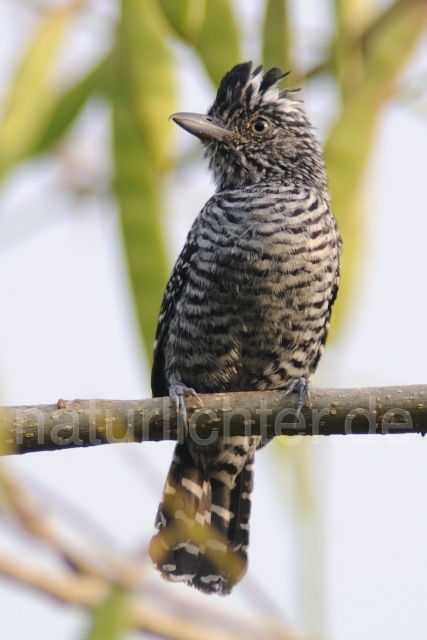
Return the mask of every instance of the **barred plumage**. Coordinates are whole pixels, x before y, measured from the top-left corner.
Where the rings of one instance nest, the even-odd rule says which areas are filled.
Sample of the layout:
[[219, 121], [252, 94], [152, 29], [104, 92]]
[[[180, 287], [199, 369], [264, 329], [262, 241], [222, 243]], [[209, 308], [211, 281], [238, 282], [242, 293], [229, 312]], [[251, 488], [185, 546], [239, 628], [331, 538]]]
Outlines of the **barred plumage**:
[[[330, 207], [321, 150], [300, 104], [291, 99], [291, 91], [278, 91], [274, 84], [283, 76], [277, 68], [262, 75], [260, 67], [253, 71], [251, 62], [234, 67], [222, 80], [215, 103], [206, 115], [176, 114], [171, 118], [203, 142], [218, 188], [196, 219], [166, 289], [158, 324], [152, 380], [153, 396], [170, 395], [183, 412], [183, 396], [201, 393], [285, 389], [295, 380], [309, 378], [317, 366], [329, 327], [329, 319], [339, 282], [339, 236]], [[151, 557], [165, 578], [174, 581], [184, 581], [207, 593], [228, 593], [246, 569], [253, 459], [260, 437], [218, 438], [212, 445], [197, 444], [189, 437], [177, 447], [156, 521], [158, 531], [150, 546]]]

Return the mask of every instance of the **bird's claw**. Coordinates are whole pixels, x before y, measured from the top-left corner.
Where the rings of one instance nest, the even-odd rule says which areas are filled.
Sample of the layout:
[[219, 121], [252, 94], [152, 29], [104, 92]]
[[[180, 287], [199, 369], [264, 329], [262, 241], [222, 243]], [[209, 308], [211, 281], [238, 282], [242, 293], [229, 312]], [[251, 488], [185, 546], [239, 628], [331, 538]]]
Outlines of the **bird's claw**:
[[302, 376], [301, 378], [291, 381], [287, 386], [283, 394], [283, 398], [287, 397], [290, 393], [294, 392], [298, 393], [297, 399], [295, 407], [296, 409], [296, 413], [295, 417], [298, 419], [305, 400], [306, 399], [309, 406], [311, 406], [311, 396], [310, 392], [311, 388], [311, 382]]
[[191, 397], [195, 398], [201, 407], [203, 407], [203, 403], [200, 397], [194, 389], [188, 387], [184, 384], [180, 382], [176, 382], [169, 386], [169, 396], [176, 409], [177, 414], [181, 419], [186, 426], [187, 422], [187, 411], [185, 401], [185, 397]]

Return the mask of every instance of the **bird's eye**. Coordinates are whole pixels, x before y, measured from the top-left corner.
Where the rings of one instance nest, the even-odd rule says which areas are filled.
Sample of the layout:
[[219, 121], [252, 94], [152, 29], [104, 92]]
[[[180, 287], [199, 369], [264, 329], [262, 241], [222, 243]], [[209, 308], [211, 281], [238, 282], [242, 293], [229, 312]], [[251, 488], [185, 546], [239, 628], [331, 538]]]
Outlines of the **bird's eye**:
[[258, 134], [262, 134], [266, 132], [269, 126], [269, 124], [267, 120], [263, 118], [258, 118], [252, 125], [252, 130], [256, 133]]

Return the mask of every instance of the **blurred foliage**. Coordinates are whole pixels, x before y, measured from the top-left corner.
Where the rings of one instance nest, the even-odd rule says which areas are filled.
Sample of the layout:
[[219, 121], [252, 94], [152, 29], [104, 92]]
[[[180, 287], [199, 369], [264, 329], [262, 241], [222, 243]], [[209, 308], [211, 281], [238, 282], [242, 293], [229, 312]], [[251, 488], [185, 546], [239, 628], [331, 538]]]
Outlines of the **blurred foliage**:
[[120, 587], [114, 587], [104, 602], [95, 610], [92, 621], [92, 626], [85, 640], [119, 640], [130, 629], [130, 622], [128, 614], [128, 606], [126, 590]]
[[240, 36], [232, 4], [229, 0], [185, 0], [181, 2], [174, 0], [159, 0], [161, 5], [170, 24], [175, 30], [177, 35], [198, 54], [214, 84], [218, 85], [225, 71], [241, 60]]
[[[64, 53], [64, 43], [80, 17], [97, 9], [89, 2], [72, 0], [60, 8], [49, 3], [37, 15], [36, 25], [24, 49], [4, 97], [0, 120], [0, 177], [4, 179], [23, 161], [47, 153], [55, 153], [87, 103], [94, 96], [102, 95], [112, 105], [112, 151], [116, 177], [111, 188], [118, 201], [123, 239], [141, 334], [150, 357], [159, 307], [168, 272], [168, 265], [161, 223], [165, 181], [175, 162], [175, 152], [169, 115], [175, 110], [178, 75], [177, 50], [183, 47], [202, 63], [214, 88], [225, 72], [242, 59], [245, 35], [232, 0], [117, 0], [118, 14], [114, 41], [102, 59], [70, 86], [62, 86], [58, 79], [58, 61]], [[343, 313], [354, 291], [363, 236], [364, 214], [360, 194], [365, 168], [369, 158], [381, 109], [393, 97], [398, 78], [425, 30], [427, 11], [426, 0], [396, 0], [377, 12], [367, 3], [330, 0], [335, 16], [335, 30], [325, 35], [323, 47], [310, 51], [311, 66], [305, 67], [299, 60], [300, 49], [291, 0], [266, 0], [264, 21], [256, 25], [260, 48], [266, 66], [281, 66], [292, 71], [292, 82], [307, 87], [324, 79], [334, 83], [340, 98], [339, 108], [324, 146], [333, 206], [344, 242], [341, 289], [333, 318], [333, 330], [342, 325]], [[126, 623], [121, 589], [116, 588], [98, 609], [88, 638], [120, 636]], [[316, 500], [311, 493], [305, 454], [303, 450], [292, 457], [298, 488], [296, 500], [305, 531], [316, 529]], [[322, 577], [314, 570], [310, 581], [321, 591]], [[307, 598], [304, 614], [309, 619], [314, 599]], [[316, 620], [310, 625], [318, 631], [322, 621]]]
[[277, 0], [267, 0], [262, 40], [263, 46], [263, 62], [267, 68], [278, 66], [282, 67], [285, 71], [292, 69], [292, 65], [291, 54], [293, 42], [289, 21], [289, 9], [287, 1]]
[[333, 49], [335, 76], [341, 95], [341, 110], [324, 146], [324, 151], [334, 212], [337, 218], [344, 245], [341, 264], [342, 278], [340, 293], [334, 310], [332, 330], [336, 329], [347, 306], [359, 272], [358, 258], [363, 244], [363, 228], [364, 212], [360, 202], [360, 191], [365, 167], [369, 158], [381, 108], [393, 95], [393, 87], [425, 29], [427, 14], [426, 4], [417, 0], [399, 0], [378, 16], [361, 32], [355, 33], [354, 25], [350, 18], [346, 20], [344, 10], [346, 3], [341, 0], [336, 0], [338, 27]]
[[59, 99], [58, 90], [52, 78], [52, 66], [66, 31], [79, 8], [78, 4], [73, 4], [68, 7], [47, 11], [40, 23], [24, 53], [9, 88], [9, 92], [3, 100], [3, 111], [0, 123], [0, 178], [13, 168], [15, 164], [33, 154], [44, 131], [51, 119], [53, 110]]
[[161, 231], [161, 184], [171, 153], [169, 115], [174, 111], [175, 91], [171, 53], [166, 43], [168, 26], [156, 0], [123, 0], [121, 19], [118, 26], [116, 40], [112, 54], [107, 87], [113, 106], [114, 138], [114, 155], [116, 170], [115, 188], [120, 208], [123, 233], [129, 269], [141, 330], [146, 342], [147, 352], [151, 353], [163, 288], [168, 275]]

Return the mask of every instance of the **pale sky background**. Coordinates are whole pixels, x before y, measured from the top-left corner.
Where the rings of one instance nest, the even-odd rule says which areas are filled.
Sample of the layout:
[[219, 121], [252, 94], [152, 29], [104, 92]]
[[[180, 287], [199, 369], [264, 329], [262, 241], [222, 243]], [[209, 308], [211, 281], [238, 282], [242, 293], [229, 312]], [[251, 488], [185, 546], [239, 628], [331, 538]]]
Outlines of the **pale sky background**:
[[[133, 398], [149, 396], [149, 377], [141, 363], [141, 352], [123, 258], [115, 206], [103, 192], [104, 179], [108, 176], [109, 114], [106, 105], [93, 105], [82, 119], [69, 149], [74, 166], [80, 165], [79, 181], [84, 182], [86, 173], [99, 175], [100, 196], [73, 198], [61, 188], [74, 173], [48, 159], [21, 170], [0, 189], [0, 393], [3, 404], [53, 403], [59, 398]], [[313, 541], [325, 545], [324, 572], [325, 637], [329, 640], [424, 640], [427, 636], [425, 602], [427, 595], [427, 441], [418, 436], [326, 438], [313, 446], [314, 471], [321, 511], [321, 531], [310, 531]], [[426, 278], [427, 214], [425, 199], [427, 132], [427, 116], [417, 113], [415, 107], [396, 100], [384, 110], [366, 177], [365, 201], [367, 214], [366, 236], [361, 267], [361, 281], [340, 340], [327, 350], [316, 378], [317, 384], [343, 387], [427, 383], [427, 291]], [[170, 443], [113, 446], [74, 451], [30, 454], [6, 463], [57, 508], [43, 489], [52, 491], [89, 514], [114, 540], [115, 545], [130, 552], [143, 549], [152, 533], [155, 515], [174, 444]], [[248, 577], [229, 599], [209, 599], [211, 607], [254, 611], [259, 600], [250, 585], [257, 580], [275, 607], [294, 624], [303, 628], [307, 620], [298, 608], [296, 538], [301, 533], [292, 525], [286, 465], [279, 469], [272, 445], [258, 455], [251, 527], [250, 569]], [[0, 637], [4, 640], [30, 637], [34, 640], [79, 640], [86, 625], [85, 615], [0, 579]], [[182, 245], [191, 222], [213, 190], [201, 152], [189, 166], [171, 179], [167, 196], [167, 228], [172, 263]], [[12, 55], [32, 23], [11, 1], [0, 0], [0, 91], [4, 85]], [[178, 110], [206, 111], [215, 93], [186, 51], [181, 51], [182, 89]], [[325, 88], [302, 95], [308, 112], [321, 134], [334, 112], [334, 94]], [[326, 2], [306, 0], [297, 4], [296, 18], [307, 33], [331, 28]], [[33, 542], [0, 529], [0, 549], [34, 558]], [[108, 28], [87, 22], [75, 38], [83, 52], [95, 52], [99, 44], [94, 34], [108, 36]], [[408, 69], [409, 78], [427, 69], [427, 38]], [[259, 2], [242, 3], [246, 22], [259, 15]], [[175, 584], [172, 588], [206, 605], [205, 597]], [[178, 144], [194, 149], [194, 140], [177, 130]], [[158, 586], [162, 580], [147, 566], [148, 579]], [[93, 5], [111, 12], [114, 2], [98, 2]], [[47, 554], [40, 553], [37, 561], [51, 563]], [[248, 26], [247, 50], [254, 46]]]

